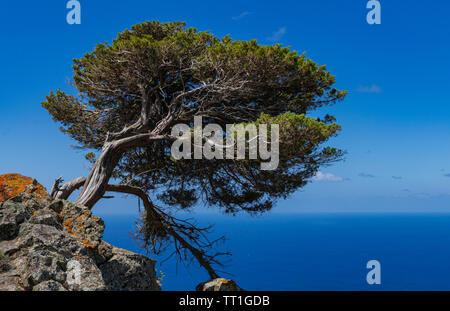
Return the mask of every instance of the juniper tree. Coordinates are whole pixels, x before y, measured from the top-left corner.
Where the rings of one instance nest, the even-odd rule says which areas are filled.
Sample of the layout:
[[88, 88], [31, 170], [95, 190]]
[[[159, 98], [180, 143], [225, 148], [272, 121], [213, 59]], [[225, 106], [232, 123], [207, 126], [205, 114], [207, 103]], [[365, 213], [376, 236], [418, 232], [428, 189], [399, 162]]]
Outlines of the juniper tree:
[[[109, 191], [137, 195], [146, 207], [138, 230], [145, 247], [155, 252], [170, 244], [180, 259], [196, 259], [208, 272], [212, 278], [218, 277], [213, 264], [220, 264], [216, 257], [222, 253], [213, 253], [215, 242], [208, 239], [209, 228], [198, 227], [194, 222], [177, 218], [175, 212], [181, 209], [192, 209], [202, 203], [236, 215], [241, 212], [260, 213], [270, 210], [276, 200], [287, 196], [307, 184], [320, 167], [341, 159], [343, 152], [323, 144], [341, 129], [328, 114], [323, 120], [307, 116], [315, 109], [344, 100], [346, 92], [334, 88], [335, 78], [324, 66], [320, 66], [305, 56], [279, 44], [265, 46], [258, 44], [256, 40], [236, 41], [227, 36], [220, 38], [210, 33], [186, 27], [183, 22], [163, 23], [155, 21], [139, 24], [119, 34], [112, 43], [98, 44], [93, 51], [74, 61], [73, 84], [78, 92], [70, 94], [58, 90], [49, 94], [43, 104], [54, 120], [60, 123], [60, 129], [78, 142], [80, 148], [88, 150], [87, 158], [92, 164], [89, 175], [61, 185], [63, 179], [57, 179], [51, 193], [54, 198], [68, 199], [74, 190], [82, 188], [75, 202], [92, 209]], [[278, 124], [280, 130], [279, 165], [276, 170], [261, 170], [261, 159], [248, 159], [174, 160], [170, 151], [174, 138], [170, 133], [174, 125], [181, 123], [193, 126], [194, 117], [201, 116], [205, 125], [214, 123], [224, 127], [228, 124]]]

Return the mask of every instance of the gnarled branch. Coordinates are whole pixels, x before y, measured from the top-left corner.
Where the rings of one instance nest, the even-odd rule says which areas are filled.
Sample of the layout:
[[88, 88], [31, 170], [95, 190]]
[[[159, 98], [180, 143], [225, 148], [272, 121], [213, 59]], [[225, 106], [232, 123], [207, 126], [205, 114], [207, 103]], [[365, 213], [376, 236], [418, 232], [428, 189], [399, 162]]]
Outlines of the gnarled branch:
[[70, 182], [64, 184], [64, 185], [60, 187], [60, 184], [64, 181], [62, 177], [58, 177], [60, 178], [56, 179], [53, 186], [50, 194], [53, 199], [60, 199], [67, 200], [72, 193], [76, 190], [83, 186], [86, 181], [86, 177], [81, 177], [77, 178]]
[[[184, 234], [185, 234], [199, 246], [201, 246], [198, 242], [198, 238], [192, 235], [193, 232], [201, 233], [202, 229], [198, 228], [187, 222], [182, 220], [179, 220], [163, 212], [151, 202], [147, 194], [141, 189], [137, 187], [126, 185], [109, 185], [105, 188], [109, 191], [130, 194], [132, 194], [140, 198], [143, 202], [147, 216], [150, 216], [152, 223], [157, 223], [173, 237], [175, 241], [176, 252], [180, 254], [176, 244], [179, 243], [184, 248], [188, 250], [196, 259], [202, 267], [206, 269], [210, 277], [214, 279], [219, 277], [215, 270], [212, 268], [211, 263], [219, 263], [213, 258], [221, 255], [228, 255], [228, 253], [218, 253], [213, 256], [206, 254], [205, 251], [195, 247], [186, 240], [175, 228], [179, 229]], [[214, 242], [212, 243], [207, 243], [207, 246], [211, 246]], [[184, 228], [188, 232], [183, 231]], [[205, 236], [201, 234], [201, 238]]]

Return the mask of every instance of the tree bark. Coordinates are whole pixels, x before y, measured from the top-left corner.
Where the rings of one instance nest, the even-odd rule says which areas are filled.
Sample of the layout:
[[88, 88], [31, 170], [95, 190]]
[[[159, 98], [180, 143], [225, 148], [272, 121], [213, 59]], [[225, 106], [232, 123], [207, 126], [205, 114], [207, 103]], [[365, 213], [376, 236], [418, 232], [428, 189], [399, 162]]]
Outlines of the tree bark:
[[57, 179], [56, 179], [53, 187], [51, 193], [51, 197], [54, 199], [60, 199], [67, 200], [72, 193], [77, 189], [78, 189], [82, 186], [83, 186], [86, 181], [86, 177], [80, 177], [70, 182], [66, 183], [62, 186], [60, 188], [59, 184], [64, 180], [61, 177]]
[[118, 163], [123, 153], [117, 151], [113, 143], [106, 143], [106, 144], [101, 154], [95, 163], [86, 181], [85, 182], [82, 190], [76, 201], [77, 204], [83, 205], [91, 209], [104, 195], [106, 186], [110, 179], [114, 169]]
[[110, 142], [106, 142], [101, 154], [95, 163], [76, 201], [77, 204], [83, 205], [91, 209], [103, 196], [106, 190], [106, 185], [108, 184], [114, 170], [121, 158], [123, 153], [128, 149], [132, 148], [143, 147], [154, 141], [168, 139], [171, 137], [164, 135], [157, 135], [150, 133], [144, 133]]

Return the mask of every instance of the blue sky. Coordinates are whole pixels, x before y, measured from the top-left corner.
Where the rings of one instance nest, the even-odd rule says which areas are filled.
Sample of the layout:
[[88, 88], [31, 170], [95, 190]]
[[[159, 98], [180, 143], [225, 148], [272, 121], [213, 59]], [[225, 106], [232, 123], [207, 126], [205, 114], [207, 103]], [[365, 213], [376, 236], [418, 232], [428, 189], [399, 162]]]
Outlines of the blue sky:
[[[318, 179], [276, 207], [275, 212], [446, 212], [450, 210], [450, 171], [450, 146], [447, 142], [450, 132], [450, 109], [448, 91], [450, 87], [450, 60], [447, 55], [450, 47], [449, 3], [444, 1], [421, 2], [417, 1], [382, 0], [382, 25], [368, 25], [366, 21], [366, 0], [266, 1], [195, 1], [128, 1], [80, 0], [82, 7], [82, 25], [66, 24], [66, 1], [3, 1], [0, 5], [1, 46], [0, 105], [0, 173], [15, 172], [34, 177], [49, 188], [56, 177], [62, 175], [68, 180], [88, 173], [82, 152], [70, 148], [74, 142], [60, 132], [40, 103], [50, 91], [59, 88], [69, 90], [72, 60], [93, 49], [96, 43], [111, 41], [117, 33], [137, 23], [149, 20], [171, 21], [181, 20], [201, 30], [209, 30], [219, 36], [229, 34], [232, 38], [244, 40], [256, 39], [263, 44], [281, 43], [301, 52], [320, 64], [326, 64], [331, 72], [336, 74], [338, 87], [350, 91], [344, 103], [321, 110], [319, 114], [332, 113], [344, 129], [332, 143], [348, 152], [345, 161], [322, 169]], [[100, 213], [135, 213], [135, 199], [124, 200], [118, 199], [100, 203]]]

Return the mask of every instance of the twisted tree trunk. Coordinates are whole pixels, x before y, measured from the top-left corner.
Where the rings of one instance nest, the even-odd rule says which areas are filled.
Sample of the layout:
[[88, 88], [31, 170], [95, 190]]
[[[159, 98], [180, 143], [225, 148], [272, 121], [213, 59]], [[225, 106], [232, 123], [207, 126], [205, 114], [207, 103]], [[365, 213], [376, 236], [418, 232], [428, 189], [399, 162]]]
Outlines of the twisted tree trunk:
[[106, 187], [111, 177], [114, 170], [121, 158], [123, 154], [127, 149], [147, 146], [151, 142], [170, 138], [169, 136], [163, 135], [156, 135], [152, 133], [144, 133], [110, 142], [106, 142], [101, 154], [96, 161], [89, 175], [86, 180], [82, 189], [76, 201], [77, 204], [83, 205], [91, 209], [103, 196], [106, 190]]
[[106, 190], [106, 186], [108, 183], [116, 166], [120, 160], [122, 153], [115, 147], [113, 143], [107, 143], [96, 162], [84, 184], [83, 188], [76, 201], [77, 204], [83, 205], [91, 209], [103, 196]]

